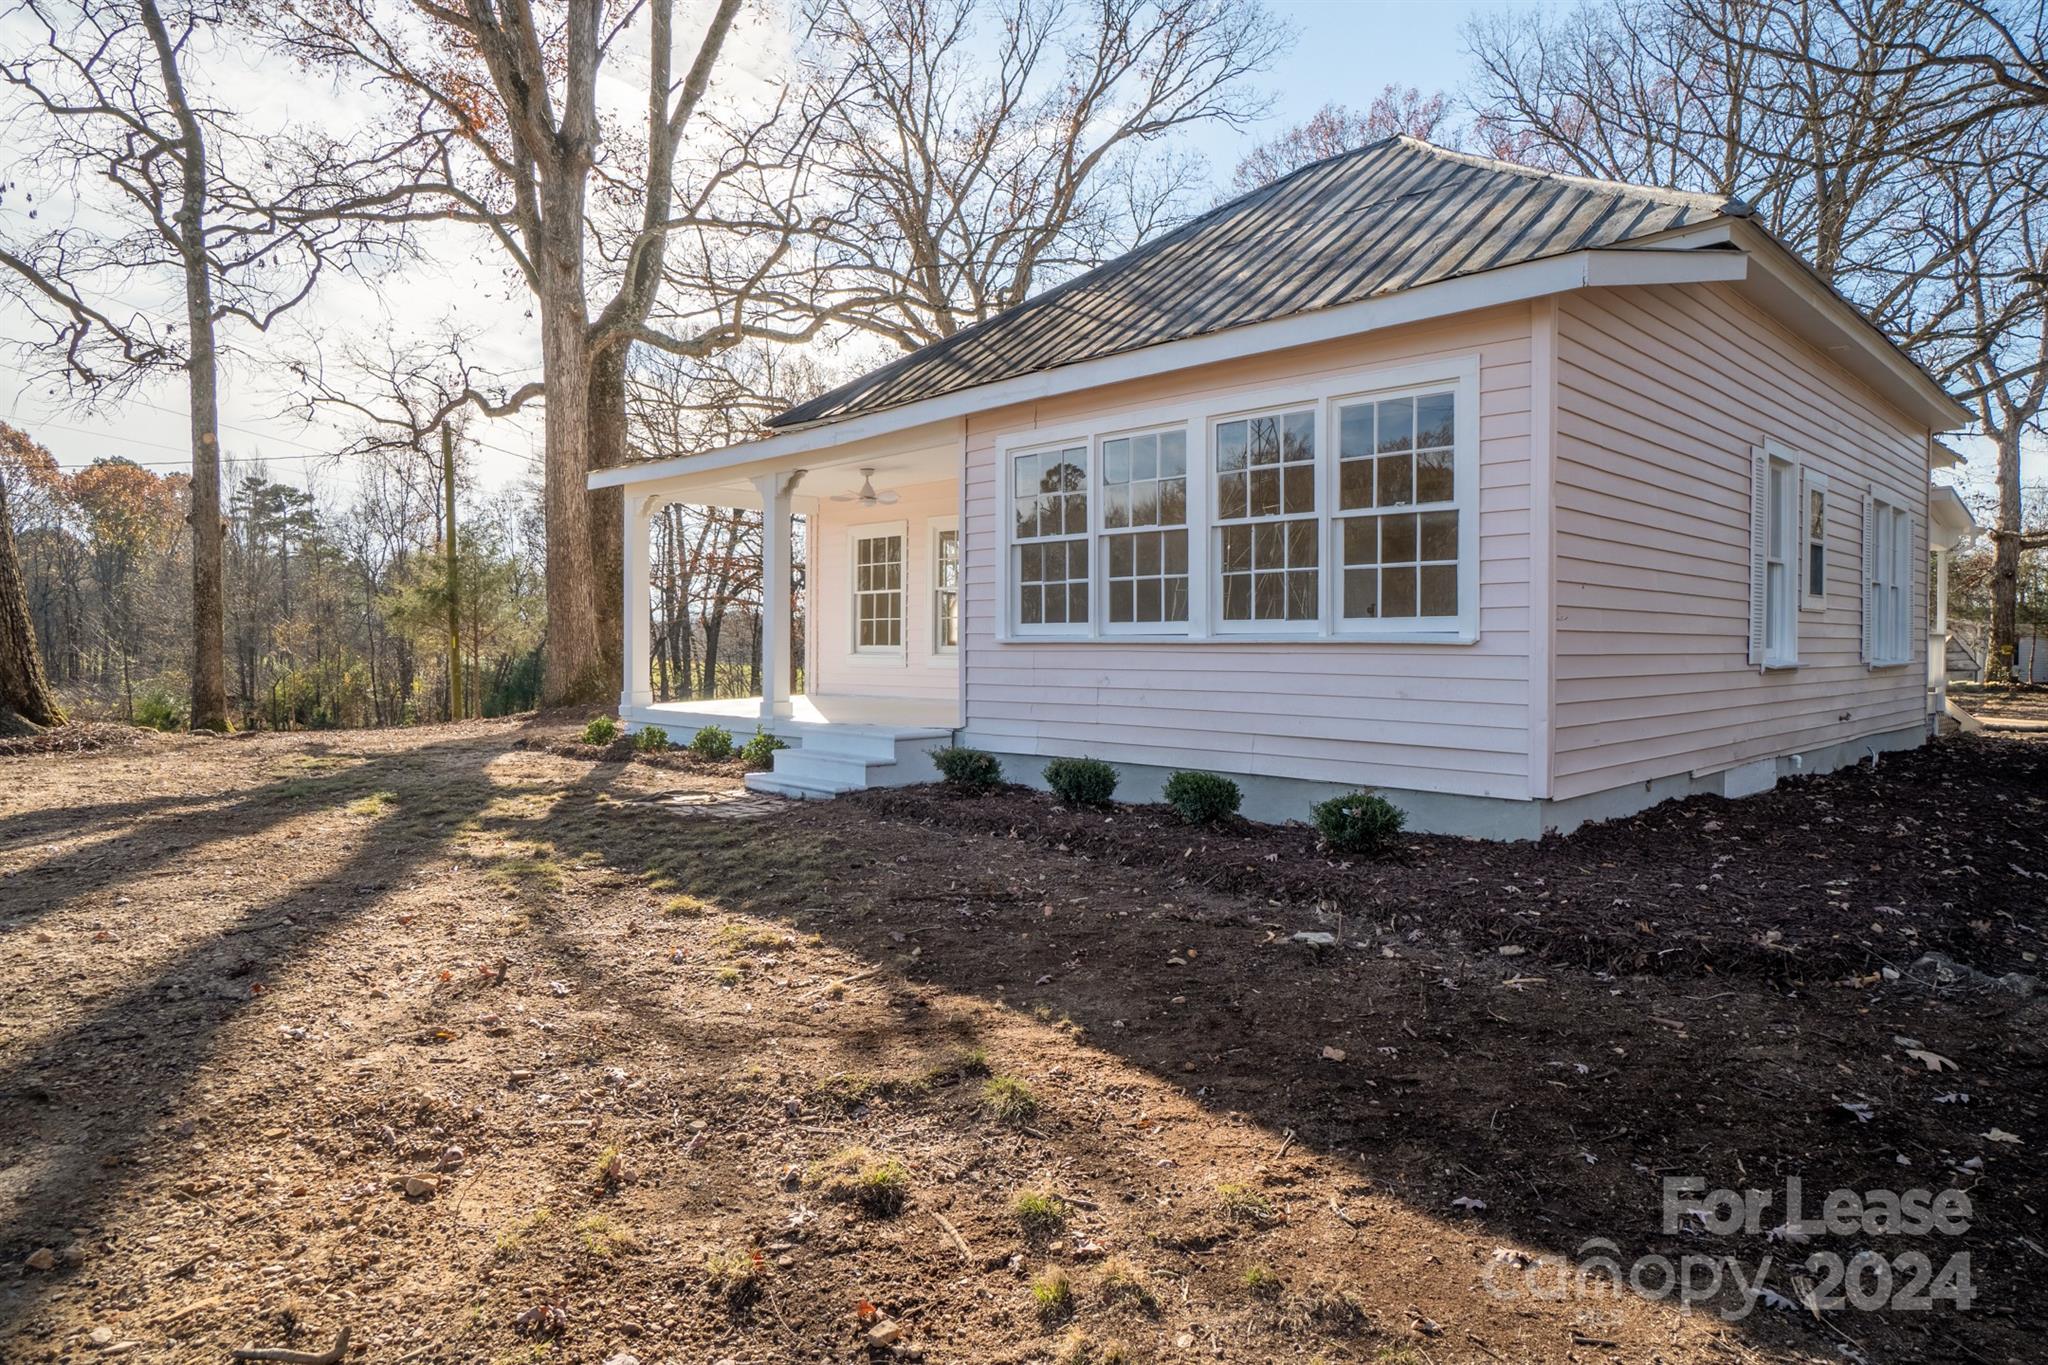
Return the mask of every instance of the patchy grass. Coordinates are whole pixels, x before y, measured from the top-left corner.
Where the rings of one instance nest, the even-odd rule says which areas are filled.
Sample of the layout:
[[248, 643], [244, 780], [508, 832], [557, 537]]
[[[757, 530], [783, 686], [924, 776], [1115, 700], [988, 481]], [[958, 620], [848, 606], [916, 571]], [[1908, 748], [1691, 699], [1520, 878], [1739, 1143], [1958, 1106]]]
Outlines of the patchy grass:
[[397, 792], [380, 790], [354, 800], [344, 807], [345, 813], [359, 817], [381, 817], [398, 804]]
[[1150, 1313], [1156, 1313], [1159, 1305], [1146, 1272], [1137, 1264], [1122, 1256], [1110, 1256], [1099, 1265], [1096, 1291], [1104, 1303], [1111, 1306], [1128, 1306]]
[[910, 1185], [908, 1169], [897, 1159], [880, 1157], [865, 1146], [846, 1147], [807, 1169], [804, 1183], [830, 1202], [854, 1204], [872, 1218], [894, 1217], [906, 1204]]
[[707, 1254], [705, 1265], [707, 1287], [730, 1311], [740, 1311], [752, 1305], [762, 1294], [767, 1271], [764, 1256], [758, 1251], [743, 1253], [714, 1252]]
[[1066, 1270], [1054, 1267], [1032, 1281], [1030, 1291], [1041, 1321], [1060, 1322], [1072, 1316], [1075, 1304], [1075, 1295], [1071, 1279]]
[[500, 1257], [512, 1258], [522, 1254], [525, 1250], [527, 1237], [548, 1227], [552, 1217], [550, 1210], [545, 1206], [540, 1206], [524, 1217], [509, 1223], [500, 1229], [495, 1240], [495, 1251]]
[[982, 1092], [982, 1108], [998, 1121], [1019, 1126], [1027, 1123], [1038, 1114], [1038, 1103], [1030, 1088], [1023, 1082], [1013, 1077], [995, 1076], [985, 1082]]
[[1260, 1191], [1242, 1183], [1223, 1183], [1214, 1187], [1217, 1201], [1225, 1216], [1235, 1221], [1261, 1223], [1273, 1221], [1277, 1214], [1270, 1200]]
[[719, 907], [700, 897], [687, 894], [675, 894], [667, 897], [662, 904], [662, 915], [672, 918], [699, 918], [717, 913]]
[[1248, 1292], [1257, 1297], [1267, 1299], [1277, 1298], [1284, 1286], [1281, 1279], [1270, 1267], [1261, 1263], [1253, 1263], [1242, 1272], [1241, 1283]]
[[583, 1249], [597, 1258], [611, 1259], [644, 1251], [645, 1243], [633, 1229], [603, 1212], [593, 1212], [578, 1220], [576, 1227]]
[[1070, 1216], [1071, 1206], [1066, 1199], [1056, 1192], [1045, 1190], [1028, 1190], [1018, 1194], [1012, 1201], [1012, 1213], [1027, 1236], [1042, 1240], [1051, 1238], [1063, 1230]]

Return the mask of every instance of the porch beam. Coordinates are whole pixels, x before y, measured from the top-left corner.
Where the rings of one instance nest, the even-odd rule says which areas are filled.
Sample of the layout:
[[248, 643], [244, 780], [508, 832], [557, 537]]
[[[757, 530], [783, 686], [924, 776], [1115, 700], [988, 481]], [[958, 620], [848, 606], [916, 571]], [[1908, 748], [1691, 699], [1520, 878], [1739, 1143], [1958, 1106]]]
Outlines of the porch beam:
[[791, 615], [791, 533], [792, 495], [805, 470], [756, 475], [752, 480], [761, 498], [764, 520], [762, 546], [761, 586], [762, 596], [760, 718], [764, 721], [790, 718], [792, 710], [790, 678], [792, 670]]

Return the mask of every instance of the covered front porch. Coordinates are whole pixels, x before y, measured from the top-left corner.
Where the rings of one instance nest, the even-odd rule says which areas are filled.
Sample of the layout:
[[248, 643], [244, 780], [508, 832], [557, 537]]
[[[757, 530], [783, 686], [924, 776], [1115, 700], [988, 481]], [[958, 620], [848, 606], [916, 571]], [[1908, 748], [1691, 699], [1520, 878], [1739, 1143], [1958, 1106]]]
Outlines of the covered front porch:
[[[821, 450], [805, 431], [700, 456], [607, 470], [592, 482], [621, 485], [624, 505], [625, 649], [619, 715], [629, 731], [657, 727], [682, 744], [709, 725], [725, 728], [741, 743], [759, 728], [785, 741], [770, 772], [749, 774], [750, 788], [802, 797], [929, 780], [925, 751], [945, 742], [960, 724], [958, 665], [961, 471], [965, 436], [958, 423], [943, 423], [883, 438], [832, 442]], [[656, 563], [653, 525], [664, 507], [675, 504], [758, 511], [758, 696], [657, 700], [652, 680], [657, 638], [653, 584], [668, 566]]]

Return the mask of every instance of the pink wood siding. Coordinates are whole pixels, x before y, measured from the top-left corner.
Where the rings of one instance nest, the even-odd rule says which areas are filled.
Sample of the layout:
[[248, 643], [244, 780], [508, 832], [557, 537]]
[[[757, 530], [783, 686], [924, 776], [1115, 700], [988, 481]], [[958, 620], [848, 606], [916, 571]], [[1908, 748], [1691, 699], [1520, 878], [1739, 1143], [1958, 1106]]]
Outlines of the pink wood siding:
[[[958, 654], [939, 654], [934, 649], [933, 545], [935, 520], [957, 523], [960, 485], [950, 480], [894, 487], [900, 499], [893, 505], [868, 508], [821, 498], [810, 523], [813, 575], [809, 596], [813, 658], [806, 686], [811, 695], [949, 699], [958, 696]], [[852, 548], [855, 531], [901, 524], [906, 537], [905, 650], [898, 656], [856, 654], [852, 647], [853, 607]]]
[[[1084, 754], [1110, 760], [1499, 797], [1529, 796], [1530, 324], [1526, 305], [1239, 360], [991, 411], [970, 419], [967, 439], [964, 718], [968, 742], [1042, 754]], [[1155, 409], [1196, 394], [1257, 390], [1290, 380], [1476, 354], [1480, 359], [1479, 505], [1480, 639], [1469, 646], [1324, 641], [1283, 644], [1207, 640], [999, 641], [996, 567], [1004, 546], [994, 443], [1009, 432], [1100, 426], [1121, 413]]]
[[[1927, 432], [1722, 285], [1582, 291], [1560, 298], [1556, 366], [1554, 796], [1569, 797], [1669, 774], [1708, 770], [1923, 723]], [[1747, 658], [1750, 449], [1768, 437], [1829, 477], [1827, 610], [1799, 612], [1799, 667], [1760, 673]], [[1871, 671], [1861, 661], [1861, 495], [1872, 485], [1914, 518], [1913, 663]]]

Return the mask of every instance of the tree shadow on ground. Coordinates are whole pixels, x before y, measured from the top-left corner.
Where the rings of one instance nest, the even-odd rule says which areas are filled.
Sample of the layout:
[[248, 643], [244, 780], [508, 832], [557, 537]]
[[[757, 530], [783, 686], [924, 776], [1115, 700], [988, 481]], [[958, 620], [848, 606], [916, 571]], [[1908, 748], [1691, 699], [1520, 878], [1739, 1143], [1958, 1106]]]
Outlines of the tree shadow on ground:
[[[1893, 1030], [1990, 1049], [2003, 1020], [1905, 1000], [1819, 1004], [1760, 986], [1602, 981], [1565, 969], [1506, 969], [1428, 944], [1376, 940], [1372, 950], [1317, 951], [1288, 941], [1305, 913], [1172, 885], [1168, 872], [1099, 867], [1059, 850], [869, 820], [850, 808], [804, 808], [755, 819], [696, 818], [606, 798], [624, 768], [597, 764], [571, 785], [494, 786], [484, 770], [506, 747], [501, 737], [426, 745], [320, 777], [259, 783], [204, 811], [123, 810], [136, 851], [120, 875], [144, 876], [178, 852], [243, 838], [390, 791], [394, 809], [368, 816], [358, 845], [321, 876], [259, 896], [22, 1052], [0, 1075], [14, 1112], [0, 1128], [27, 1157], [18, 1200], [43, 1227], [95, 1226], [125, 1195], [127, 1151], [185, 1094], [256, 996], [250, 992], [374, 908], [382, 891], [445, 853], [465, 824], [496, 837], [544, 837], [557, 860], [600, 866], [705, 914], [822, 939], [891, 991], [899, 1017], [831, 1040], [846, 1059], [906, 1041], [919, 1066], [937, 1068], [967, 1040], [944, 999], [976, 1000], [1027, 1019], [1070, 1020], [1077, 1045], [1176, 1088], [1221, 1122], [1240, 1114], [1264, 1134], [1264, 1146], [1328, 1158], [1458, 1237], [1503, 1238], [1569, 1258], [1591, 1237], [1611, 1238], [1626, 1256], [1700, 1249], [1659, 1229], [1659, 1178], [1694, 1173], [1713, 1185], [1768, 1187], [1794, 1173], [1814, 1189], [1894, 1184], [1902, 1155], [1939, 1185], [1955, 1132], [1926, 1118], [1924, 1083], [1885, 1060]], [[2016, 1209], [2039, 1203], [2038, 1172], [1981, 1218], [1970, 1241], [1986, 1291], [2022, 1305]], [[1997, 1323], [1930, 1316], [1890, 1327], [1924, 1354], [2010, 1350], [2012, 1332], [2039, 1328], [2029, 1310]], [[107, 885], [68, 867], [68, 854], [40, 867], [27, 916], [0, 922], [9, 931]], [[738, 1025], [712, 1027], [627, 995], [641, 1027], [677, 1046], [712, 1047], [744, 1035]], [[90, 1109], [97, 1137], [38, 1145], [39, 1112], [59, 1105]], [[1063, 1122], [1055, 1099], [1041, 1123], [1080, 1162], [1108, 1164], [1099, 1135]], [[575, 962], [594, 991], [610, 969], [544, 917], [541, 944]], [[1745, 1326], [1764, 1345], [1811, 1339], [1762, 1317]], [[1999, 1084], [2041, 1087], [2037, 1052]], [[1848, 1095], [1876, 1101], [1868, 1123], [1841, 1107]], [[20, 1289], [0, 1301], [0, 1333], [22, 1305]], [[126, 1043], [147, 1033], [156, 1042], [146, 1058], [125, 1055]]]

